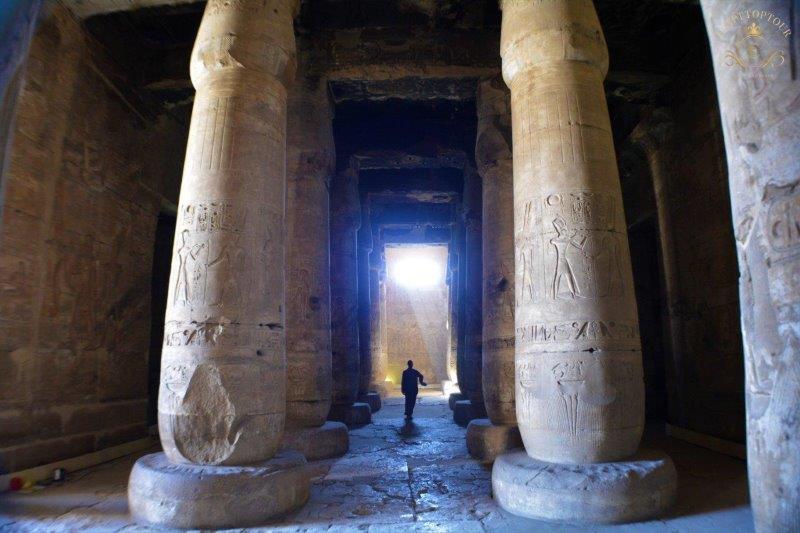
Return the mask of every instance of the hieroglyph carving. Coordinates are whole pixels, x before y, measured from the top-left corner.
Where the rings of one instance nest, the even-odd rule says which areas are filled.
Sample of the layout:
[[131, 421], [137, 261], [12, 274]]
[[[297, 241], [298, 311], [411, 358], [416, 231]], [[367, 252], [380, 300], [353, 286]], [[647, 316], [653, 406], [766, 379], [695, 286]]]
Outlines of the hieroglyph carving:
[[517, 247], [517, 263], [522, 270], [522, 282], [517, 295], [517, 306], [551, 300], [560, 300], [621, 298], [626, 292], [622, 266], [622, 234], [616, 230], [614, 196], [588, 191], [575, 191], [566, 193], [557, 193], [532, 199], [525, 206], [522, 234], [528, 236]]

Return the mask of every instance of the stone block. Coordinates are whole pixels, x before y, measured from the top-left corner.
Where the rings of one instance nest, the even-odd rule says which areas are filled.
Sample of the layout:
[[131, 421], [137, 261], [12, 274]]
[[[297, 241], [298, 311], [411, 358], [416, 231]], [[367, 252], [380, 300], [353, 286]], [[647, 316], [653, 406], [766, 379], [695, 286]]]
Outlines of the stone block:
[[486, 417], [487, 416], [484, 404], [475, 404], [469, 400], [460, 400], [455, 402], [455, 405], [453, 411], [453, 416], [455, 423], [465, 428], [472, 420]]
[[329, 421], [319, 427], [288, 429], [284, 431], [281, 448], [296, 451], [303, 454], [307, 461], [315, 461], [344, 455], [349, 450], [349, 434], [347, 426], [340, 422]]
[[298, 452], [282, 451], [270, 460], [245, 466], [205, 466], [170, 463], [163, 452], [144, 456], [135, 463], [129, 480], [128, 501], [131, 514], [138, 523], [160, 527], [187, 529], [221, 529], [260, 526], [303, 505], [308, 499], [310, 482], [305, 459]]
[[458, 401], [465, 400], [466, 398], [463, 394], [459, 393], [451, 393], [448, 399], [448, 403], [450, 410], [454, 410], [456, 402]]
[[671, 459], [661, 452], [641, 450], [634, 456], [624, 461], [588, 464], [564, 464], [543, 462], [532, 458], [523, 449], [511, 451], [497, 457], [492, 470], [492, 490], [494, 498], [503, 509], [514, 514], [529, 518], [580, 524], [620, 523], [646, 520], [660, 515], [673, 504], [676, 495], [677, 475]]
[[368, 404], [359, 402], [349, 405], [335, 404], [331, 406], [331, 410], [328, 416], [329, 420], [341, 422], [351, 428], [358, 427], [371, 423], [371, 410]]
[[382, 406], [382, 402], [380, 394], [376, 392], [370, 392], [365, 395], [359, 397], [359, 402], [366, 403], [370, 408], [372, 414], [380, 410]]
[[472, 457], [484, 463], [492, 463], [499, 455], [515, 448], [522, 448], [523, 446], [518, 427], [509, 425], [493, 425], [489, 419], [476, 419], [469, 422], [467, 427], [466, 440], [468, 451]]

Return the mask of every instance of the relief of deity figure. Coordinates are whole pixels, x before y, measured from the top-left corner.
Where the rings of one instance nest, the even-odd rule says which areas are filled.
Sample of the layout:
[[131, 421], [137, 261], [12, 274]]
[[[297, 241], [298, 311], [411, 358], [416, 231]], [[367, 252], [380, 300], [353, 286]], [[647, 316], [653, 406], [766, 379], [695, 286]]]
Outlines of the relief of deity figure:
[[190, 243], [189, 234], [189, 230], [184, 230], [181, 234], [181, 246], [177, 251], [179, 262], [177, 283], [176, 281], [174, 299], [175, 303], [181, 302], [185, 305], [193, 303], [200, 288], [200, 284], [206, 271], [206, 267], [201, 260], [200, 254], [205, 247], [205, 243], [195, 244]]

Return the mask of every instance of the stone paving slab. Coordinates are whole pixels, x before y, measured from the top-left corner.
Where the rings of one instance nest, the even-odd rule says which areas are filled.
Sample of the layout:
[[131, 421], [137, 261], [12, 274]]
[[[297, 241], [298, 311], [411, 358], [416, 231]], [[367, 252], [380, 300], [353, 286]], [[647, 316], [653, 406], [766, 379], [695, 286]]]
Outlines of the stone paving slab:
[[[454, 424], [444, 396], [424, 390], [411, 424], [403, 421], [403, 398], [387, 398], [383, 409], [374, 415], [373, 424], [351, 431], [351, 451], [343, 457], [311, 463], [313, 483], [309, 502], [301, 509], [271, 526], [250, 530], [287, 533], [348, 532], [387, 533], [445, 532], [468, 533], [483, 531], [514, 532], [520, 531], [665, 532], [711, 531], [748, 532], [754, 530], [747, 500], [747, 480], [743, 462], [665, 437], [649, 436], [652, 446], [668, 451], [679, 471], [679, 500], [665, 519], [642, 523], [591, 528], [548, 523], [516, 517], [500, 509], [491, 498], [491, 470], [467, 454], [464, 429]], [[71, 475], [67, 483], [32, 493], [0, 494], [0, 531], [48, 532], [59, 531], [152, 531], [133, 523], [128, 514], [126, 496], [127, 477], [137, 455], [123, 458]]]

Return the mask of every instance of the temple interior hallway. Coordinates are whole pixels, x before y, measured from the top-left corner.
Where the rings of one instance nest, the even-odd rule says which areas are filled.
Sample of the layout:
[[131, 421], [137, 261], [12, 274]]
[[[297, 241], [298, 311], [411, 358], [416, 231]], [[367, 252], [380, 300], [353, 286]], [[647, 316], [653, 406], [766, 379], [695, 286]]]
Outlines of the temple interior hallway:
[[[302, 509], [263, 531], [455, 531], [462, 533], [485, 531], [752, 531], [752, 518], [747, 499], [746, 471], [744, 462], [669, 438], [650, 435], [643, 442], [665, 450], [675, 461], [679, 475], [678, 502], [664, 519], [650, 522], [607, 527], [580, 528], [518, 518], [498, 508], [491, 496], [491, 470], [468, 456], [463, 429], [454, 424], [446, 400], [439, 390], [429, 388], [421, 391], [412, 424], [403, 424], [403, 399], [398, 392], [386, 399], [382, 410], [374, 414], [372, 424], [351, 431], [351, 451], [341, 458], [311, 463], [314, 479], [310, 500]], [[128, 474], [137, 454], [71, 475], [66, 484], [32, 493], [5, 493], [0, 504], [0, 531], [133, 531], [148, 530], [133, 523], [127, 513], [126, 492]]]

